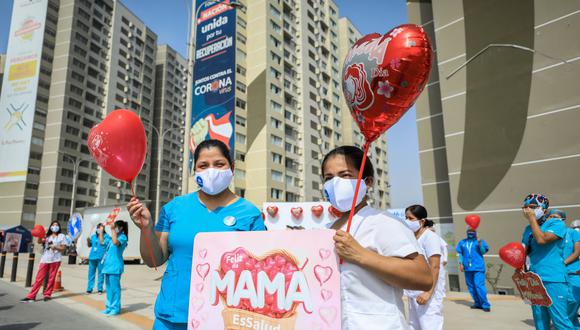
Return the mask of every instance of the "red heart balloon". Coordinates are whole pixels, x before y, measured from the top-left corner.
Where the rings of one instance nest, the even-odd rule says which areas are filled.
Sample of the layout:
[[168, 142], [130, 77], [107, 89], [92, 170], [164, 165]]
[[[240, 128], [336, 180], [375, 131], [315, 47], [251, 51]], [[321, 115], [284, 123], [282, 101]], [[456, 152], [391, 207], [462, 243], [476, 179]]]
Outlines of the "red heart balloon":
[[110, 113], [103, 121], [92, 128], [89, 133], [88, 140], [89, 151], [98, 164], [106, 171], [114, 177], [120, 180], [130, 183], [136, 178], [142, 168], [145, 160], [147, 148], [147, 144], [144, 126], [138, 116], [130, 110], [118, 109]]
[[337, 209], [332, 206], [329, 206], [328, 210], [330, 214], [336, 218], [340, 218], [338, 217], [342, 216], [342, 212], [341, 212]]
[[524, 265], [526, 254], [524, 246], [518, 242], [512, 242], [507, 244], [500, 248], [499, 253], [500, 258], [505, 262], [516, 269], [521, 269]]
[[303, 209], [300, 207], [293, 207], [295, 208], [291, 208], [291, 212], [294, 218], [298, 219], [299, 218], [300, 218], [303, 212]]
[[473, 229], [477, 229], [480, 223], [480, 218], [478, 215], [472, 214], [474, 215], [468, 215], [465, 217], [465, 221], [468, 226]]
[[323, 214], [324, 210], [323, 206], [321, 205], [314, 205], [316, 206], [312, 206], [311, 210], [315, 217], [319, 217]]
[[413, 104], [424, 88], [431, 70], [432, 58], [432, 52], [430, 42], [422, 27], [411, 24], [404, 24], [393, 29], [383, 36], [377, 33], [367, 35], [357, 41], [351, 48], [344, 62], [343, 77], [343, 92], [352, 114], [367, 142], [372, 142], [398, 121]]
[[46, 234], [46, 230], [45, 229], [42, 225], [38, 224], [36, 224], [31, 231], [32, 236], [35, 237], [40, 238], [44, 238]]
[[272, 217], [275, 217], [277, 215], [278, 211], [278, 207], [274, 205], [271, 205], [266, 208], [267, 213]]

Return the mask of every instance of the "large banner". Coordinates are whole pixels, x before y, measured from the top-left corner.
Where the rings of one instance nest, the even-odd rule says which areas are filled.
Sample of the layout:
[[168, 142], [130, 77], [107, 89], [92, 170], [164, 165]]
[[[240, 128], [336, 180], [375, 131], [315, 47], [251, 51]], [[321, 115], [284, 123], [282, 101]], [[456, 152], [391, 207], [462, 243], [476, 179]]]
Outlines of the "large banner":
[[284, 231], [201, 233], [196, 236], [194, 244], [188, 323], [188, 329], [237, 329], [268, 329], [281, 330], [304, 329], [341, 329], [340, 292], [340, 274], [338, 268], [338, 259], [334, 251], [333, 230], [291, 230]]
[[202, 1], [197, 0], [195, 8], [198, 14], [197, 21], [194, 44], [195, 43], [193, 83], [192, 110], [189, 147], [190, 151], [190, 174], [192, 171], [193, 153], [197, 145], [207, 139], [217, 139], [228, 145], [233, 156], [234, 150], [235, 110], [236, 35], [236, 11], [226, 4], [228, 0], [215, 4], [207, 5]]
[[45, 21], [47, 10], [47, 0], [14, 0], [13, 10], [0, 99], [0, 156], [0, 182], [24, 181], [26, 179], [37, 92], [39, 70], [40, 70]]

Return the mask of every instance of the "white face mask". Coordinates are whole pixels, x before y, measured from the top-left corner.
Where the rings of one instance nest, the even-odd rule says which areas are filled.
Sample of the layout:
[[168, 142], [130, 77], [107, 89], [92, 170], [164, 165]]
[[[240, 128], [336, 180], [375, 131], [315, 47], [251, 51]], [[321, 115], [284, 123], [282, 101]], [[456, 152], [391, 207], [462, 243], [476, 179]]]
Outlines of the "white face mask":
[[213, 168], [209, 168], [207, 169], [196, 173], [195, 177], [198, 185], [203, 192], [209, 195], [216, 195], [220, 193], [226, 189], [230, 184], [233, 178], [233, 174], [231, 169], [227, 169], [221, 170]]
[[119, 228], [115, 228], [115, 231], [118, 235], [120, 231], [120, 229]]
[[60, 227], [58, 226], [51, 226], [50, 228], [53, 233], [57, 233], [59, 231]]
[[534, 213], [536, 217], [537, 220], [538, 218], [538, 220], [543, 217], [544, 213], [544, 209], [541, 207], [537, 207], [539, 208], [534, 209]]
[[[350, 211], [351, 209], [357, 181], [356, 179], [344, 179], [339, 177], [335, 177], [324, 184], [324, 193], [327, 199], [331, 204], [335, 208], [342, 212]], [[356, 200], [356, 205], [360, 204], [366, 194], [367, 190], [366, 183], [362, 180]]]
[[408, 228], [412, 230], [414, 233], [420, 230], [421, 226], [421, 224], [419, 220], [411, 220], [405, 219], [405, 222]]

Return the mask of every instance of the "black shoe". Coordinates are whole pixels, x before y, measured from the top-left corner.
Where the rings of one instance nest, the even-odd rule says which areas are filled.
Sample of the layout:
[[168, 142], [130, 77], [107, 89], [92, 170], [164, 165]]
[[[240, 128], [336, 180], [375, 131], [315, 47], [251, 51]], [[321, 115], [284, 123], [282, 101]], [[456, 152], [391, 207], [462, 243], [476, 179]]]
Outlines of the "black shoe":
[[33, 302], [36, 300], [34, 299], [33, 299], [25, 297], [26, 298], [21, 299], [20, 302], [24, 303]]
[[103, 291], [98, 291], [98, 294], [101, 295], [103, 294]]
[[86, 294], [92, 294], [92, 291], [86, 291]]
[[43, 301], [44, 300], [46, 302], [52, 300], [52, 298], [50, 297], [44, 297]]
[[470, 306], [471, 309], [484, 309], [482, 307], [475, 305]]
[[492, 310], [489, 308], [483, 308], [483, 311], [485, 312], [489, 312]]

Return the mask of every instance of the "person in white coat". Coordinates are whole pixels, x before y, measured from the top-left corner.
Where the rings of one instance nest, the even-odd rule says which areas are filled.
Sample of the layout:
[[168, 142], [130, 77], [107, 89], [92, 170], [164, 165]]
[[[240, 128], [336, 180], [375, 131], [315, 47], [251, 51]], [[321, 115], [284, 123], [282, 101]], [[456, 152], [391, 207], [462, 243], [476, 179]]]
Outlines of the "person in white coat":
[[408, 297], [409, 311], [409, 324], [413, 330], [439, 330], [443, 329], [443, 301], [445, 294], [445, 282], [441, 280], [441, 275], [445, 276], [441, 270], [442, 257], [444, 254], [442, 247], [441, 238], [430, 229], [433, 225], [432, 221], [427, 219], [427, 211], [422, 205], [413, 205], [406, 208], [405, 213], [407, 226], [414, 232], [419, 244], [419, 253], [423, 255], [428, 262], [433, 280], [433, 284], [430, 289], [426, 291], [406, 290], [404, 294]]

